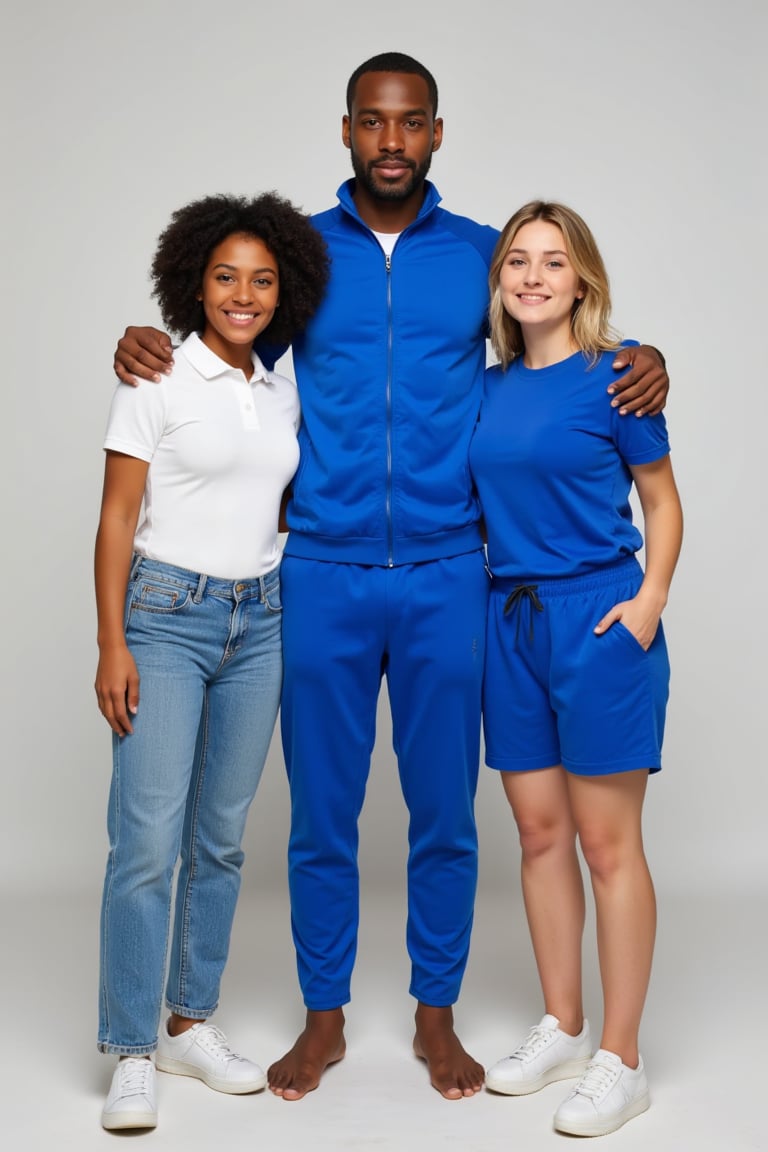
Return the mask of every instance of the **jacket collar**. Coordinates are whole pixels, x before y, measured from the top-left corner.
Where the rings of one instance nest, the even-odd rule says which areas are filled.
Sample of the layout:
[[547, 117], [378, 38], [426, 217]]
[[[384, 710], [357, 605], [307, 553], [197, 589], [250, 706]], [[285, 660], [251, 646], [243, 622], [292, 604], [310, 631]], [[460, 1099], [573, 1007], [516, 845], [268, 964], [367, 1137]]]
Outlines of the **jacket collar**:
[[[370, 228], [360, 217], [353, 198], [355, 179], [351, 177], [339, 187], [337, 194], [340, 205], [345, 211], [351, 215], [365, 228]], [[422, 221], [433, 212], [442, 199], [433, 183], [427, 180], [424, 184], [425, 193], [422, 205], [416, 218], [408, 228]]]

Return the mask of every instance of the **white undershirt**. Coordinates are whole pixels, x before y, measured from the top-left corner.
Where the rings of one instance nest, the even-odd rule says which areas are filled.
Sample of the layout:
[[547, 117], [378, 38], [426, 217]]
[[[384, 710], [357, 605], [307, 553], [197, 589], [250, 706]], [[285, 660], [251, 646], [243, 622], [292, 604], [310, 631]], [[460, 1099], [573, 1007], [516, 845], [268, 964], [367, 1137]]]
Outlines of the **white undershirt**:
[[383, 250], [386, 255], [391, 257], [396, 242], [399, 237], [400, 233], [385, 233], [377, 232], [372, 230], [374, 235], [378, 241]]

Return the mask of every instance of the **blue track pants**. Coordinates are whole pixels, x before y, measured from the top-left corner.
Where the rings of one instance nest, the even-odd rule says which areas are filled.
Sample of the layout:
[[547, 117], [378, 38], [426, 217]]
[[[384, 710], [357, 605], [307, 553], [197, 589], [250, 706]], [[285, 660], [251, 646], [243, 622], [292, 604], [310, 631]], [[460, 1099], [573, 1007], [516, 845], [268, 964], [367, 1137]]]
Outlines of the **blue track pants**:
[[408, 902], [407, 944], [412, 965], [411, 994], [424, 1003], [441, 1007], [456, 1002], [468, 955], [477, 873], [477, 847], [474, 801], [478, 775], [481, 701], [488, 580], [482, 552], [389, 569], [284, 557], [282, 568], [284, 671], [281, 725], [291, 796], [289, 871], [292, 923], [300, 981], [306, 1007], [322, 1011], [348, 1002], [358, 931], [358, 818], [362, 808], [375, 735], [376, 710], [382, 675], [387, 677], [400, 782], [409, 813]]

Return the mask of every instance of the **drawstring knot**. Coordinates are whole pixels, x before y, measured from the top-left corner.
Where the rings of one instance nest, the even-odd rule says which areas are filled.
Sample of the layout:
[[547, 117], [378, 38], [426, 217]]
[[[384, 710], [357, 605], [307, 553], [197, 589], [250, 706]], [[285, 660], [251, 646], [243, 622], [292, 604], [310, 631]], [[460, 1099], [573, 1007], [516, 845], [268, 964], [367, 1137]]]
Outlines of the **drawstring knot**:
[[515, 641], [516, 647], [519, 635], [521, 605], [523, 601], [527, 601], [529, 605], [529, 624], [528, 635], [529, 641], [533, 641], [533, 610], [543, 612], [543, 606], [537, 594], [538, 585], [532, 584], [522, 584], [512, 589], [505, 602], [502, 615], [507, 616], [517, 607], [516, 618]]

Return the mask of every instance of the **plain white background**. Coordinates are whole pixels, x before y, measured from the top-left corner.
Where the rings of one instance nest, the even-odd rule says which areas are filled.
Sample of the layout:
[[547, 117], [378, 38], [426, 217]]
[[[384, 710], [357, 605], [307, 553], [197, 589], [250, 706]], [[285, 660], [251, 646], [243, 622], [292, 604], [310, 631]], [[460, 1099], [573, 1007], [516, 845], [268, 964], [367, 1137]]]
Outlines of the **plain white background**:
[[[34, 1060], [44, 1051], [71, 1052], [69, 1074], [53, 1070], [67, 1104], [39, 1113], [32, 1095], [18, 1111], [19, 1133], [101, 1143], [97, 1108], [110, 1068], [94, 1053], [96, 914], [106, 846], [104, 815], [110, 767], [109, 736], [92, 694], [96, 654], [91, 567], [103, 464], [101, 442], [113, 384], [112, 351], [126, 323], [159, 323], [147, 276], [156, 240], [174, 208], [204, 193], [278, 190], [310, 212], [328, 207], [351, 166], [339, 139], [346, 80], [358, 63], [381, 50], [409, 51], [437, 76], [446, 137], [431, 170], [447, 207], [500, 227], [518, 205], [535, 196], [565, 200], [591, 223], [611, 273], [615, 323], [626, 334], [657, 345], [666, 355], [673, 385], [667, 409], [675, 468], [686, 512], [686, 540], [665, 621], [674, 666], [664, 772], [650, 783], [646, 812], [647, 847], [659, 894], [661, 935], [646, 1025], [661, 1096], [644, 1122], [660, 1149], [664, 1144], [664, 1076], [678, 1083], [691, 1046], [700, 1055], [712, 1020], [766, 1025], [766, 1003], [755, 965], [766, 908], [765, 774], [763, 741], [766, 629], [763, 592], [766, 260], [766, 11], [760, 0], [515, 3], [393, 0], [373, 8], [343, 0], [322, 8], [303, 0], [224, 7], [193, 0], [28, 2], [2, 18], [3, 363], [6, 417], [3, 594], [4, 675], [0, 888], [4, 904], [5, 995]], [[450, 1107], [430, 1092], [407, 1052], [410, 1012], [403, 942], [405, 827], [384, 700], [362, 832], [363, 937], [350, 1026], [362, 1046], [387, 1035], [400, 1061], [415, 1137], [429, 1129], [452, 1148], [492, 1149], [515, 1134], [494, 1098]], [[301, 1018], [289, 938], [284, 872], [288, 809], [279, 740], [275, 740], [248, 830], [243, 899], [226, 990], [228, 1025], [241, 1013], [256, 1037], [263, 1017], [271, 1043], [253, 1054], [268, 1064], [290, 1041]], [[517, 889], [518, 849], [496, 775], [482, 768], [478, 800], [482, 864], [477, 929], [462, 1007], [462, 1031], [497, 1047], [475, 1053], [488, 1064], [520, 1037], [504, 1025], [504, 1012], [523, 1030], [541, 1014]], [[302, 1108], [305, 1119], [337, 1090], [340, 1112], [326, 1146], [310, 1124], [295, 1146], [406, 1148], [409, 1140], [390, 1131], [392, 1103], [377, 1100], [393, 1075], [349, 1059]], [[705, 1107], [686, 1108], [686, 1090], [713, 1105], [693, 1079], [667, 1098], [718, 1147]], [[739, 1099], [739, 1132], [726, 1125], [732, 1148], [756, 1148], [756, 1101]], [[460, 1136], [456, 1116], [475, 1106], [490, 1126]], [[217, 1097], [200, 1089], [188, 1098], [236, 1123]], [[283, 1122], [285, 1105], [263, 1099], [257, 1107]], [[167, 1140], [192, 1123], [182, 1115], [165, 1123]], [[697, 1021], [696, 1043], [678, 1032]], [[344, 1110], [354, 1098], [362, 1128]], [[292, 1139], [276, 1124], [274, 1142]]]

